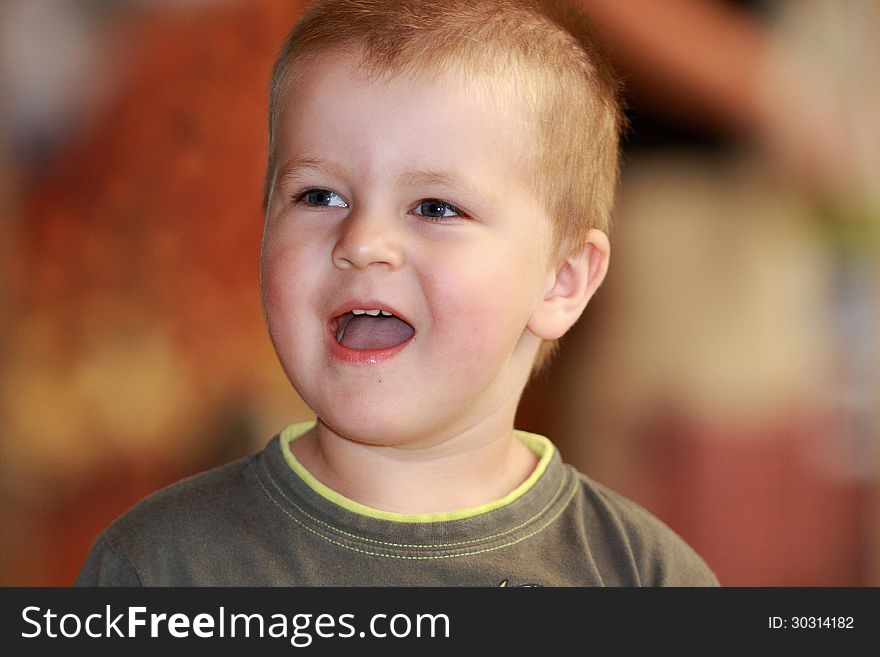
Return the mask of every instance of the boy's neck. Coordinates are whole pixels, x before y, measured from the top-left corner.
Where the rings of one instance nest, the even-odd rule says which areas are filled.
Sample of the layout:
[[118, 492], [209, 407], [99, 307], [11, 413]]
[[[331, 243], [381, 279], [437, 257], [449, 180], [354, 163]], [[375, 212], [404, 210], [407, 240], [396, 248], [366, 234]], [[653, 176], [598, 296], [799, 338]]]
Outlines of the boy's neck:
[[292, 443], [291, 450], [302, 465], [323, 484], [353, 501], [378, 510], [408, 514], [449, 512], [478, 506], [504, 497], [524, 481], [537, 465], [538, 457], [513, 434], [512, 419], [489, 418], [484, 423], [439, 444], [421, 448], [374, 445], [354, 441], [340, 435], [318, 419], [314, 428]]

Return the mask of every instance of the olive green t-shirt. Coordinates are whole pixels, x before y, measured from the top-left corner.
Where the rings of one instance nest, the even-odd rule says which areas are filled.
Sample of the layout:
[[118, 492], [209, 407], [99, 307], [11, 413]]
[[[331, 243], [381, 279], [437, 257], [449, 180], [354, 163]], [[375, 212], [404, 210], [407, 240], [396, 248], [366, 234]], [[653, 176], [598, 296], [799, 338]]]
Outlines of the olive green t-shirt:
[[288, 445], [312, 426], [312, 422], [290, 426], [272, 439], [263, 451], [175, 483], [147, 497], [114, 522], [97, 539], [76, 581], [77, 586], [715, 586], [719, 581], [703, 560], [670, 528], [641, 507], [564, 464], [549, 439], [522, 431], [516, 434], [540, 458], [537, 468], [523, 484], [499, 501], [452, 513], [409, 515], [378, 511], [347, 499], [318, 482], [294, 457]]

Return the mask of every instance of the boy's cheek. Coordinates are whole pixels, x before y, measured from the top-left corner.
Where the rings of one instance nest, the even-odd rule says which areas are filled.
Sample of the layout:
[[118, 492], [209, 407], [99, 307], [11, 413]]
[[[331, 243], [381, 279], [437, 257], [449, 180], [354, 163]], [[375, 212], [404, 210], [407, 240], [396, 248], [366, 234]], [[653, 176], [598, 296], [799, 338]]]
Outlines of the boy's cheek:
[[309, 287], [306, 279], [308, 268], [298, 265], [297, 261], [282, 255], [278, 257], [265, 257], [261, 264], [261, 292], [263, 309], [271, 331], [282, 329], [303, 312], [305, 300], [302, 293]]
[[301, 280], [313, 267], [306, 262], [309, 250], [304, 248], [292, 239], [287, 239], [284, 234], [268, 233], [263, 242], [260, 263], [261, 278], [265, 284], [278, 284], [279, 280], [291, 280], [294, 274]]
[[439, 318], [440, 324], [437, 328], [446, 336], [455, 336], [454, 341], [456, 345], [454, 357], [463, 365], [481, 362], [487, 358], [491, 360], [499, 354], [509, 354], [519, 340], [526, 325], [529, 314], [525, 306], [521, 307], [509, 296], [504, 294], [500, 287], [494, 287], [494, 293], [469, 300], [460, 297], [442, 306], [447, 310]]

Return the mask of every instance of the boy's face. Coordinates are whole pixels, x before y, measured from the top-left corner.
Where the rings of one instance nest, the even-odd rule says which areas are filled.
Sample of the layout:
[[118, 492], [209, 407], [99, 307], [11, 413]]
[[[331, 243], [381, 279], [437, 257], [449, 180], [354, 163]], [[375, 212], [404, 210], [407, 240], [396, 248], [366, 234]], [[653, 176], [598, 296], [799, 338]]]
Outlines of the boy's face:
[[373, 81], [358, 73], [356, 57], [337, 52], [309, 64], [298, 85], [290, 90], [278, 119], [277, 158], [279, 169], [268, 211], [261, 265], [264, 306], [270, 335], [286, 373], [307, 404], [333, 430], [352, 439], [381, 444], [430, 444], [465, 432], [510, 422], [541, 340], [528, 329], [530, 320], [552, 282], [554, 270], [546, 200], [536, 197], [527, 164], [532, 127], [516, 102], [495, 102], [455, 77], [401, 76]]

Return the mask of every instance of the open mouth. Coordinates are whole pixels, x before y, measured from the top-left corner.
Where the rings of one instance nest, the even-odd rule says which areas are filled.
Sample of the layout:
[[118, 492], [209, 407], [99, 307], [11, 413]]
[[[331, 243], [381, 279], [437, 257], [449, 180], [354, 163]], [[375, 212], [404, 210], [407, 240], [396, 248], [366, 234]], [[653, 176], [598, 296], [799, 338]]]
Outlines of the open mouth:
[[410, 340], [415, 333], [415, 329], [409, 324], [389, 311], [377, 309], [354, 309], [335, 318], [334, 334], [338, 343], [346, 348], [359, 351], [384, 350], [396, 347]]

